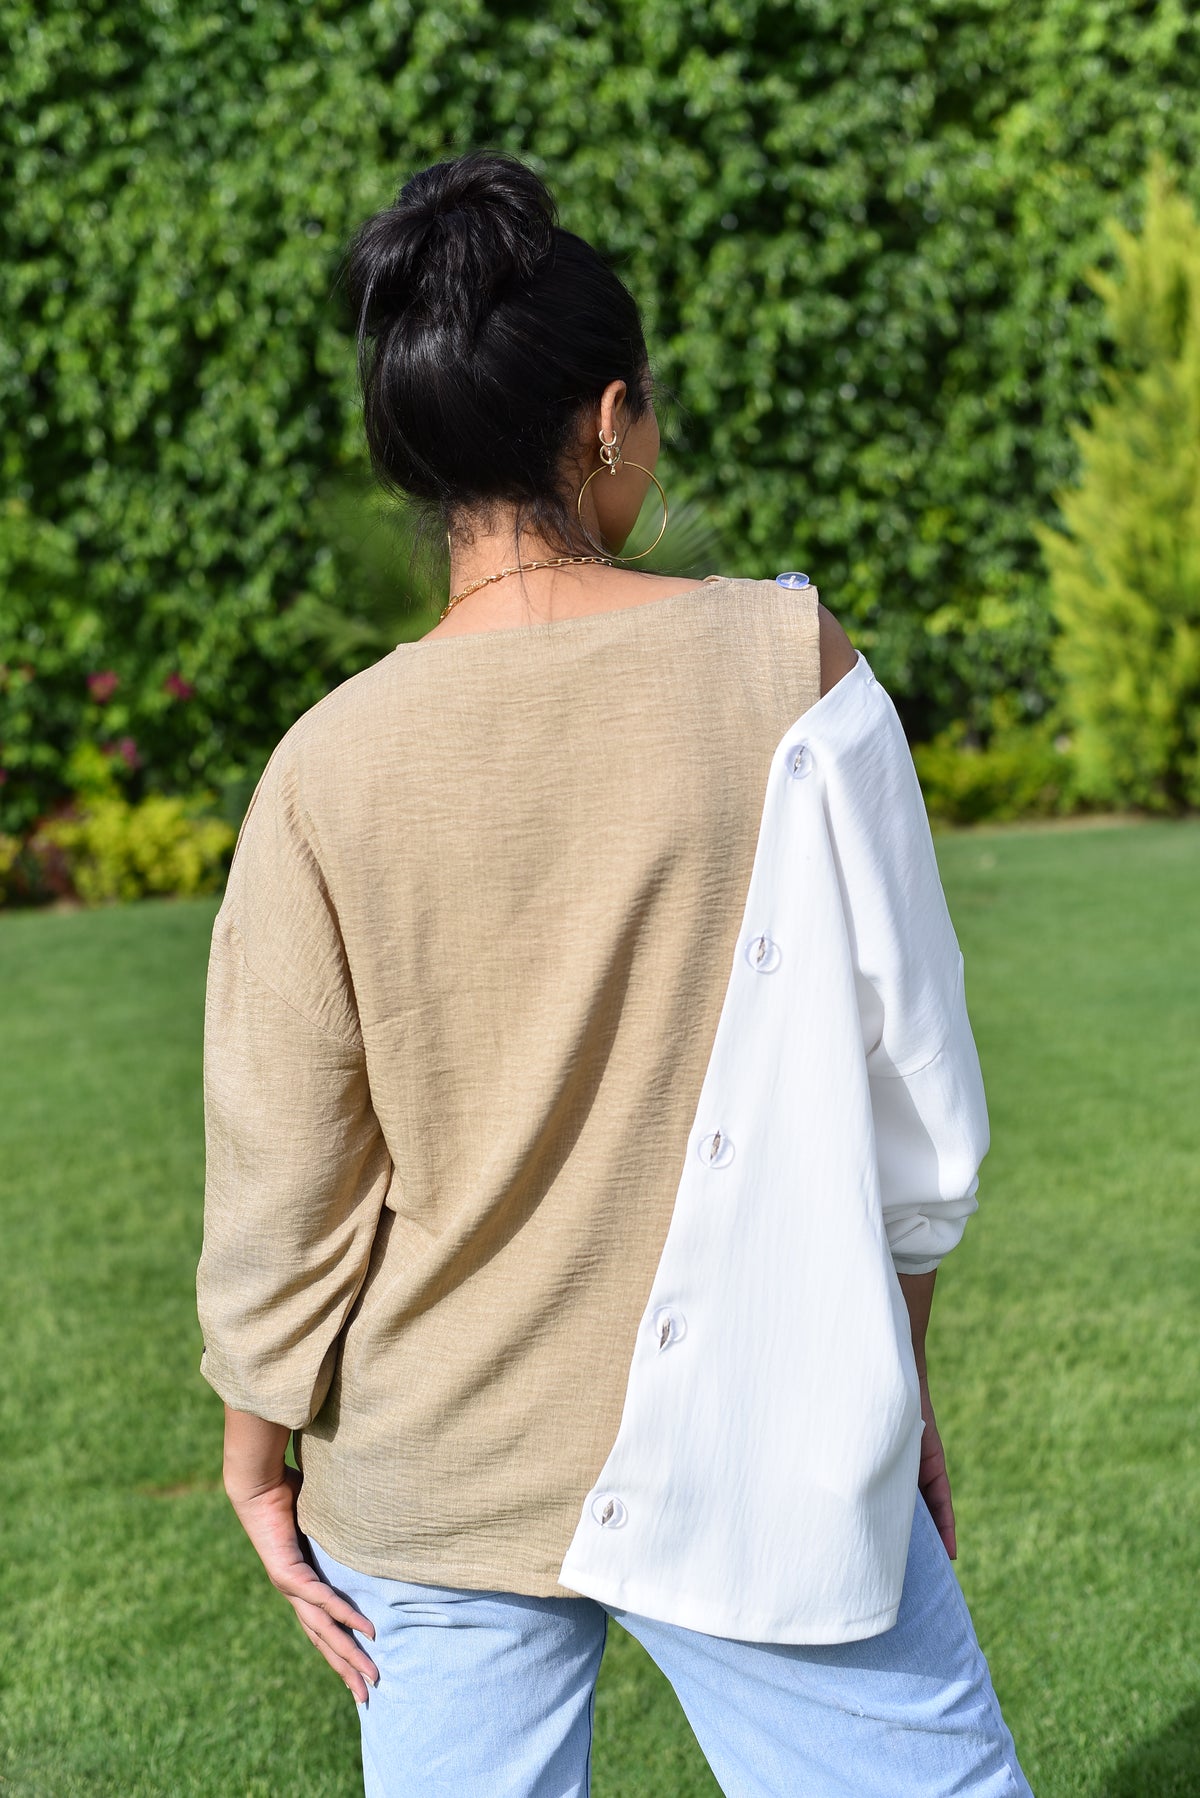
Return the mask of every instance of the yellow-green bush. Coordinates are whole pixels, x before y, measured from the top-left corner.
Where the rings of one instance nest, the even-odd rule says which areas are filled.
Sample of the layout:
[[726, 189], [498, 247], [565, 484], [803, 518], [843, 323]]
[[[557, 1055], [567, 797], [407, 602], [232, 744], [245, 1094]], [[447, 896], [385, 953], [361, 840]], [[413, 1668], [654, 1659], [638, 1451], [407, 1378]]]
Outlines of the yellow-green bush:
[[1144, 228], [1138, 235], [1113, 226], [1120, 264], [1119, 278], [1093, 274], [1093, 283], [1105, 300], [1117, 360], [1107, 377], [1108, 399], [1091, 406], [1089, 425], [1074, 432], [1081, 462], [1078, 484], [1059, 496], [1063, 530], [1038, 530], [1050, 572], [1052, 605], [1059, 627], [1053, 653], [1064, 682], [1062, 707], [1074, 724], [1081, 789], [1095, 802], [1167, 813], [1200, 806], [1200, 215], [1160, 161], [1148, 177]]
[[0, 905], [4, 902], [9, 894], [9, 877], [16, 864], [21, 848], [21, 844], [18, 838], [0, 832]]
[[227, 852], [235, 842], [236, 832], [221, 819], [199, 813], [194, 801], [154, 794], [133, 805], [119, 796], [97, 797], [76, 818], [60, 818], [44, 826], [40, 835], [65, 853], [74, 891], [86, 904], [132, 900], [154, 894], [191, 895], [215, 890], [221, 884]]
[[1018, 722], [997, 705], [998, 721], [986, 744], [970, 742], [964, 722], [956, 721], [927, 743], [914, 746], [913, 756], [931, 822], [965, 824], [983, 820], [1010, 821], [1025, 817], [1061, 815], [1078, 808], [1074, 763], [1067, 740], [1060, 734], [1061, 726], [1049, 717], [1032, 723]]

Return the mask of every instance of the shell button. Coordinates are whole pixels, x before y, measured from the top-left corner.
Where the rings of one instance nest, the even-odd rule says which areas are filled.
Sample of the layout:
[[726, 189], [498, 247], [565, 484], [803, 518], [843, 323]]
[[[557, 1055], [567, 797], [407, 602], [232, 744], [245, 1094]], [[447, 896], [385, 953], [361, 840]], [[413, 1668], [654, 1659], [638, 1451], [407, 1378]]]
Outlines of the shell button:
[[813, 756], [809, 744], [803, 740], [799, 740], [790, 746], [786, 754], [786, 766], [790, 776], [797, 779], [804, 778], [813, 770]]
[[772, 973], [779, 966], [781, 959], [781, 952], [777, 943], [764, 933], [748, 938], [745, 948], [746, 959], [752, 968], [761, 973]]
[[609, 1493], [599, 1493], [593, 1499], [591, 1505], [592, 1516], [601, 1527], [614, 1528], [622, 1526], [626, 1522], [627, 1512], [624, 1503], [617, 1495]]
[[698, 1148], [698, 1153], [706, 1165], [713, 1167], [723, 1167], [732, 1160], [734, 1152], [733, 1144], [728, 1135], [719, 1129], [701, 1139]]
[[681, 1313], [668, 1307], [660, 1307], [653, 1314], [652, 1323], [656, 1344], [660, 1352], [680, 1340], [686, 1332], [686, 1323]]

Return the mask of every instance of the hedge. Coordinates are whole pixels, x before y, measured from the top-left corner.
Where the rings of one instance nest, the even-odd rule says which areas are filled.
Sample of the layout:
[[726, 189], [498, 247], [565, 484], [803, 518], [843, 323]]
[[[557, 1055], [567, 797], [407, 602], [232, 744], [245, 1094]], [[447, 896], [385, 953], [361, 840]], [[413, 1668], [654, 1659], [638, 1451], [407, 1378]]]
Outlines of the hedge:
[[[0, 830], [21, 831], [58, 795], [64, 758], [78, 736], [135, 743], [142, 791], [218, 788], [255, 767], [292, 718], [356, 662], [316, 657], [307, 609], [354, 602], [313, 506], [323, 480], [362, 468], [350, 329], [334, 277], [349, 232], [418, 165], [485, 142], [523, 154], [553, 180], [564, 221], [611, 253], [642, 302], [658, 375], [678, 397], [661, 471], [671, 496], [708, 502], [733, 572], [806, 568], [900, 702], [911, 736], [931, 736], [958, 718], [979, 729], [1001, 690], [1036, 719], [1054, 697], [1051, 626], [1035, 531], [1076, 469], [1069, 427], [1099, 388], [1101, 309], [1082, 272], [1109, 253], [1100, 222], [1113, 209], [1133, 224], [1139, 176], [1151, 150], [1190, 168], [1200, 120], [1200, 20], [1189, 8], [1098, 0], [716, 0], [543, 0], [542, 5], [252, 0], [218, 8], [175, 0], [0, 0], [0, 192], [0, 667]], [[94, 673], [117, 677], [107, 700], [87, 696]]]

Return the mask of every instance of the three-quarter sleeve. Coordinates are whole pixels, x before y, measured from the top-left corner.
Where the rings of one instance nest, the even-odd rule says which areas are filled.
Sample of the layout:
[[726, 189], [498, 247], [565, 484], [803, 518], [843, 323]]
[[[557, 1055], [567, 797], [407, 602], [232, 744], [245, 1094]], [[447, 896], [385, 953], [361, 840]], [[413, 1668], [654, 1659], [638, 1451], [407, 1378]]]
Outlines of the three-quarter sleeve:
[[957, 978], [942, 1046], [924, 1065], [899, 1073], [877, 1061], [869, 1079], [883, 1213], [893, 1260], [898, 1272], [916, 1274], [931, 1271], [960, 1240], [968, 1218], [976, 1211], [980, 1165], [989, 1145], [989, 1126], [981, 1072], [966, 1007], [963, 986], [963, 957], [959, 954]]
[[885, 689], [871, 676], [864, 727], [834, 772], [830, 804], [866, 1059], [883, 1216], [894, 1264], [903, 1274], [929, 1272], [959, 1241], [977, 1202], [980, 1165], [989, 1147], [989, 1124], [982, 1074], [965, 1001], [964, 962], [946, 903], [924, 801], [901, 722]]
[[198, 1309], [204, 1344], [201, 1373], [228, 1404], [295, 1429], [308, 1424], [319, 1409], [330, 1384], [339, 1336], [362, 1285], [392, 1168], [373, 1108], [349, 968], [316, 843], [301, 806], [294, 764], [278, 750], [251, 800], [213, 932], [206, 995], [204, 1043], [206, 1170], [203, 1247], [197, 1278]]

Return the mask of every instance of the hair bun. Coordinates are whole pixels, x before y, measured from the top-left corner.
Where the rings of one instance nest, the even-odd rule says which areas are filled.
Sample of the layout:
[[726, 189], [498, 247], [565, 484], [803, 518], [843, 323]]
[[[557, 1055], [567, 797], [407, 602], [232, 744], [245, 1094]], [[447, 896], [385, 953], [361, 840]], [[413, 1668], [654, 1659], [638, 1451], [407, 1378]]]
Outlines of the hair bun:
[[418, 323], [457, 326], [473, 335], [506, 286], [528, 281], [553, 255], [556, 214], [554, 199], [543, 181], [522, 163], [501, 154], [476, 152], [426, 168], [403, 185], [393, 206], [369, 219], [353, 241], [347, 261], [348, 280], [361, 328], [374, 336], [404, 315]]

